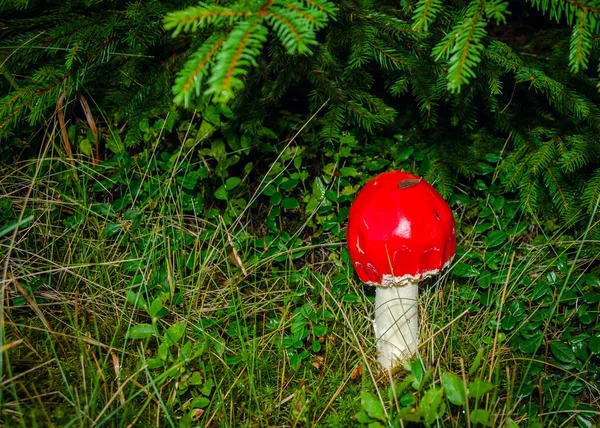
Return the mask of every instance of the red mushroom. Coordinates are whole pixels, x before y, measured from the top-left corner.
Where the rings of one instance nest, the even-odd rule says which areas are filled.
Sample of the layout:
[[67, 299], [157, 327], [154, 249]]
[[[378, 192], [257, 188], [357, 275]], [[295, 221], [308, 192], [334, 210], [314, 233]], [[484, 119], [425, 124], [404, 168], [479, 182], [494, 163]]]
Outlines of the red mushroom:
[[452, 261], [456, 248], [455, 225], [451, 208], [436, 190], [423, 179], [407, 172], [393, 171], [378, 175], [367, 183], [360, 191], [350, 209], [347, 233], [347, 244], [353, 265], [360, 279], [365, 283], [376, 285], [375, 332], [379, 354], [378, 359], [384, 368], [390, 369], [396, 361], [410, 357], [416, 352], [418, 344], [418, 310], [417, 305], [418, 281], [437, 274]]

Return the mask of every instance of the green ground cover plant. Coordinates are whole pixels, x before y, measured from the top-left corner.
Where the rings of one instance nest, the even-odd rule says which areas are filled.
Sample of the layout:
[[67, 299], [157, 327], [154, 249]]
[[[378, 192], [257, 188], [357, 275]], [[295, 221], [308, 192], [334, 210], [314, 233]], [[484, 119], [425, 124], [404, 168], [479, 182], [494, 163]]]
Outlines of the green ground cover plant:
[[[0, 246], [2, 277], [0, 308], [0, 415], [6, 426], [506, 426], [510, 427], [597, 426], [600, 416], [598, 213], [600, 194], [598, 159], [598, 7], [593, 1], [291, 1], [239, 2], [99, 1], [48, 2], [0, 0], [0, 56], [5, 96], [0, 100]], [[377, 173], [401, 168], [427, 178], [451, 204], [457, 224], [458, 252], [450, 268], [421, 289], [420, 354], [388, 375], [378, 372], [372, 327], [374, 291], [358, 282], [345, 247], [345, 229], [350, 205], [359, 188]]]

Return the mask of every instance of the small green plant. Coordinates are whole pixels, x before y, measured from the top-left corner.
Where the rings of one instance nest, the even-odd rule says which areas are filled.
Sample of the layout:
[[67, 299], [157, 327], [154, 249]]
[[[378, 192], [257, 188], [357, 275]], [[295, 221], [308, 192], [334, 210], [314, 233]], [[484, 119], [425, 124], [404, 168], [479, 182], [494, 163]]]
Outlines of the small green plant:
[[[419, 422], [431, 427], [440, 421], [452, 418], [454, 424], [479, 424], [483, 426], [494, 426], [494, 421], [490, 411], [486, 409], [494, 384], [474, 375], [480, 368], [485, 354], [480, 350], [467, 375], [460, 376], [448, 371], [442, 371], [438, 373], [439, 379], [433, 379], [436, 375], [433, 368], [425, 370], [421, 362], [413, 362], [407, 369], [407, 374], [401, 382], [388, 388], [387, 392], [388, 408], [386, 409], [380, 399], [370, 392], [363, 392], [361, 399], [362, 411], [356, 414], [357, 421], [370, 427], [381, 427], [385, 426], [400, 427], [403, 422]], [[460, 407], [463, 411], [455, 412], [452, 407]]]

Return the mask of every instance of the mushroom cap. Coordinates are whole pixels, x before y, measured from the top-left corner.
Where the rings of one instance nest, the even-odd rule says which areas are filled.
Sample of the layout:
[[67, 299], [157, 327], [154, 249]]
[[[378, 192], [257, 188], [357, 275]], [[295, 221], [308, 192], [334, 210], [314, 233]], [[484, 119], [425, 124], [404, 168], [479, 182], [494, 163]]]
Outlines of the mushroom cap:
[[404, 171], [393, 171], [381, 174], [373, 178], [361, 189], [350, 208], [347, 235], [347, 243], [351, 259], [359, 277], [365, 283], [385, 286], [402, 285], [410, 281], [418, 280], [437, 274], [451, 262], [456, 250], [455, 221], [450, 207], [437, 191], [423, 179]]

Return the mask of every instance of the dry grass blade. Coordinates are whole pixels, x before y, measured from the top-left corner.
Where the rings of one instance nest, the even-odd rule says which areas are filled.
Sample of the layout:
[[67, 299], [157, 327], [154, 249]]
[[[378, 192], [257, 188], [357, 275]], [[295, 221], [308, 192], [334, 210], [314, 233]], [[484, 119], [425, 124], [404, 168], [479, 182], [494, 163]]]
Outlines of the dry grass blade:
[[94, 165], [98, 165], [100, 155], [99, 150], [99, 139], [97, 127], [89, 105], [87, 101], [83, 95], [79, 95], [79, 99], [85, 115], [86, 119], [91, 131], [95, 141], [95, 154], [92, 150], [92, 162]]
[[29, 295], [27, 292], [19, 283], [14, 277], [11, 277], [13, 283], [32, 309], [37, 315], [40, 319], [46, 328], [48, 332], [52, 335], [63, 351], [66, 355], [66, 352], [62, 345], [62, 344], [58, 337], [55, 333], [50, 324], [46, 318], [33, 299]]
[[[118, 380], [119, 378], [121, 367], [120, 362], [117, 356], [112, 352], [110, 352], [110, 354], [112, 361], [116, 379]], [[119, 389], [119, 394], [120, 404], [124, 406], [126, 402], [125, 397], [125, 396], [122, 389]]]
[[18, 346], [23, 343], [23, 339], [19, 339], [19, 340], [14, 341], [4, 345], [0, 348], [0, 352], [5, 352], [14, 347]]
[[75, 165], [72, 148], [68, 135], [65, 119], [64, 112], [64, 105], [65, 95], [63, 91], [60, 96], [57, 102], [57, 115], [59, 122], [65, 148], [66, 153], [70, 163], [73, 170], [74, 177], [77, 179], [77, 174], [75, 169]]

